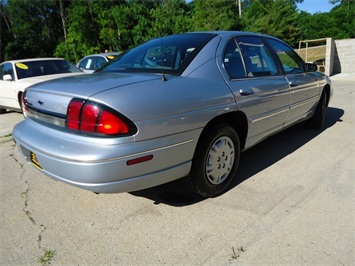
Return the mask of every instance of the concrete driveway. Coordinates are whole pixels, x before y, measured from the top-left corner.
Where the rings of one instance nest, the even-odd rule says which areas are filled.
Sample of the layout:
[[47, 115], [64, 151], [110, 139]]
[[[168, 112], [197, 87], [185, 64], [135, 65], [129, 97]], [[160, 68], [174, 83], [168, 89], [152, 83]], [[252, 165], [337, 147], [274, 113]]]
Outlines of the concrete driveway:
[[311, 130], [302, 125], [297, 125], [264, 141], [255, 147], [243, 153], [238, 174], [238, 179], [229, 191], [217, 198], [204, 200], [189, 194], [181, 181], [133, 193], [111, 194], [96, 194], [54, 181], [40, 173], [21, 158], [9, 135], [14, 124], [23, 119], [20, 113], [9, 113], [0, 115], [1, 130], [0, 147], [1, 151], [0, 198], [0, 265], [38, 265], [42, 264], [63, 265], [282, 265], [354, 265], [354, 220], [355, 216], [354, 187], [354, 137], [355, 75], [342, 75], [333, 76], [334, 93], [323, 130], [317, 131]]

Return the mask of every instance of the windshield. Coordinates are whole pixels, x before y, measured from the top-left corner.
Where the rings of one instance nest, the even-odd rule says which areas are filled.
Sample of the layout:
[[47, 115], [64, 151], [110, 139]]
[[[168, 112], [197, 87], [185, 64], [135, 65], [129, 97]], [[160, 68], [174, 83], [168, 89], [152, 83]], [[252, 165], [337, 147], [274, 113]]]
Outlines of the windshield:
[[98, 71], [107, 72], [139, 72], [160, 73], [162, 69], [169, 74], [180, 74], [188, 65], [196, 55], [215, 35], [210, 33], [186, 33], [188, 34], [173, 35], [151, 40], [141, 45], [131, 49], [121, 55], [113, 61]]
[[27, 61], [15, 63], [17, 75], [18, 79], [28, 78], [33, 77], [40, 76], [57, 74], [70, 73], [83, 72], [65, 60], [39, 60], [37, 61]]

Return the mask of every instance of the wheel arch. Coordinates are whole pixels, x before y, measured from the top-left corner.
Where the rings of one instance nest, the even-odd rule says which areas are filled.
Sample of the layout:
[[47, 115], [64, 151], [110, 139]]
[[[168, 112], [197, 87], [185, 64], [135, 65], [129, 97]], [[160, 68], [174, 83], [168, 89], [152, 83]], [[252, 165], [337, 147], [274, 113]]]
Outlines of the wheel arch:
[[17, 98], [19, 105], [19, 106], [22, 111], [22, 97], [23, 91], [19, 91], [17, 97]]
[[327, 96], [327, 105], [328, 107], [329, 103], [331, 95], [331, 89], [329, 84], [326, 84], [323, 89], [323, 92], [324, 90]]
[[246, 115], [242, 112], [240, 111], [237, 111], [233, 112], [221, 115], [214, 118], [210, 121], [207, 124], [204, 128], [201, 134], [201, 136], [211, 127], [212, 127], [217, 124], [221, 123], [225, 123], [231, 126], [236, 132], [238, 136], [240, 142], [240, 146], [241, 150], [243, 150], [245, 146], [247, 134], [248, 132], [248, 124]]

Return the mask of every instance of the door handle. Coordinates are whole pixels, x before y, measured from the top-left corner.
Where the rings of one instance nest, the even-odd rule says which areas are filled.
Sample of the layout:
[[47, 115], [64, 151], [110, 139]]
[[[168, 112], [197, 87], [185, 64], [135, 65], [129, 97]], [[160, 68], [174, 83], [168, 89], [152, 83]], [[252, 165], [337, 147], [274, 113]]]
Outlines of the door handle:
[[245, 96], [254, 94], [254, 92], [252, 88], [249, 88], [245, 89], [240, 89], [239, 92], [241, 96]]

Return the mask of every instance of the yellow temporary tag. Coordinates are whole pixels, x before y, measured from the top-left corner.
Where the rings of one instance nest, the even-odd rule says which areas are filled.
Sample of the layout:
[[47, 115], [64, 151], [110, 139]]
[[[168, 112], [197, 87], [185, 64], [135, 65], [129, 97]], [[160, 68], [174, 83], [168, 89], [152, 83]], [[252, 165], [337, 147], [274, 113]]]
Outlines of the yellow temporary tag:
[[22, 63], [16, 63], [16, 66], [19, 68], [26, 70], [28, 69], [28, 66]]

